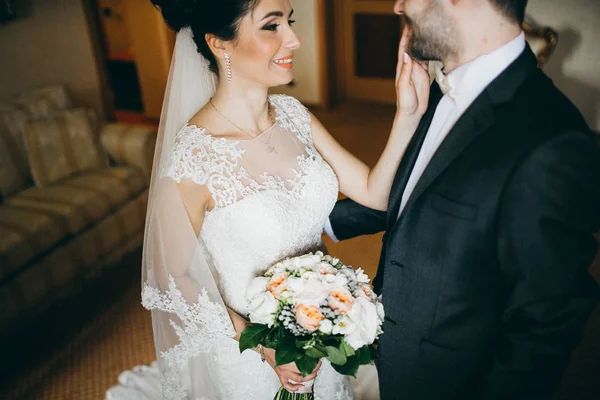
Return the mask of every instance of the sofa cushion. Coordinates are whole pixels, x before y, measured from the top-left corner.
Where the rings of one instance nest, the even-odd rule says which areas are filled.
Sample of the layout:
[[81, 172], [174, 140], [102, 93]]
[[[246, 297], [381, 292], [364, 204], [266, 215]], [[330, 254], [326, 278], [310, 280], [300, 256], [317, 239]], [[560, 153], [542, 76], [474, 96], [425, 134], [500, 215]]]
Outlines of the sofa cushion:
[[66, 180], [56, 185], [43, 188], [32, 188], [24, 191], [5, 202], [12, 206], [32, 210], [37, 210], [53, 214], [62, 219], [66, 222], [69, 233], [76, 234], [101, 219], [144, 190], [144, 183], [143, 176], [136, 169], [126, 166], [119, 166], [86, 173]]
[[31, 178], [27, 158], [27, 153], [25, 145], [25, 141], [23, 133], [27, 122], [27, 114], [22, 110], [16, 106], [2, 105], [0, 108], [0, 196], [7, 197], [23, 189], [31, 184]]
[[64, 85], [57, 84], [42, 87], [26, 92], [16, 98], [14, 102], [27, 112], [29, 119], [34, 120], [48, 118], [51, 114], [57, 110], [64, 110], [72, 107], [73, 103]]
[[37, 187], [45, 187], [80, 172], [102, 168], [108, 165], [106, 156], [99, 145], [98, 138], [94, 131], [93, 123], [90, 119], [90, 111], [83, 108], [65, 110], [52, 116], [46, 120], [34, 121], [27, 124], [26, 133], [26, 140], [28, 151], [28, 158], [34, 180]]
[[68, 235], [66, 224], [55, 215], [46, 212], [2, 205], [0, 209], [0, 283], [21, 266], [34, 259], [37, 255], [50, 249]]

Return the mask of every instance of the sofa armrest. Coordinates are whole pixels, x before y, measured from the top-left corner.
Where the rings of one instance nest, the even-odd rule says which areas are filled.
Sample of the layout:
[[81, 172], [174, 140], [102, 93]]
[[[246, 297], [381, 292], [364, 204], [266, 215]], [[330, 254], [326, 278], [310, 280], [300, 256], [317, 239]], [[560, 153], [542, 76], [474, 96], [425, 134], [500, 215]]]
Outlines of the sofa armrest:
[[114, 162], [118, 164], [127, 164], [137, 167], [143, 174], [149, 184], [152, 169], [152, 165], [157, 134], [156, 128], [150, 126], [120, 123], [107, 123], [102, 129], [100, 134], [102, 145]]

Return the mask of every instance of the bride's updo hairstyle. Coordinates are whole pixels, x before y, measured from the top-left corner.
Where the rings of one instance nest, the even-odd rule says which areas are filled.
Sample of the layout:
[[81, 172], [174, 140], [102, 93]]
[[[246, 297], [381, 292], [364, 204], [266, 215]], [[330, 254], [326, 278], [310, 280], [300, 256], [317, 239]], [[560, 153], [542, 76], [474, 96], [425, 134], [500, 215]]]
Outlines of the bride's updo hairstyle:
[[241, 20], [252, 11], [260, 0], [150, 0], [161, 11], [164, 19], [169, 26], [177, 32], [183, 28], [190, 27], [198, 50], [209, 62], [211, 71], [218, 74], [218, 64], [205, 39], [205, 34], [212, 34], [224, 41], [231, 41], [237, 39]]

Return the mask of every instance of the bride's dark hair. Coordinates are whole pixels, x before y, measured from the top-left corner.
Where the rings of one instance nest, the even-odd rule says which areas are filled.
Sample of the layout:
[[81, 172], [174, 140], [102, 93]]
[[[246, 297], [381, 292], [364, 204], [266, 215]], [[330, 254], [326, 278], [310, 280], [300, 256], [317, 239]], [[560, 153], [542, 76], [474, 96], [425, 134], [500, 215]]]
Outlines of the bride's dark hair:
[[171, 28], [176, 31], [187, 27], [191, 28], [198, 51], [209, 61], [211, 70], [218, 74], [218, 67], [216, 59], [204, 38], [207, 33], [212, 34], [225, 41], [235, 40], [238, 36], [240, 22], [250, 12], [260, 0], [150, 0], [161, 11], [164, 19]]

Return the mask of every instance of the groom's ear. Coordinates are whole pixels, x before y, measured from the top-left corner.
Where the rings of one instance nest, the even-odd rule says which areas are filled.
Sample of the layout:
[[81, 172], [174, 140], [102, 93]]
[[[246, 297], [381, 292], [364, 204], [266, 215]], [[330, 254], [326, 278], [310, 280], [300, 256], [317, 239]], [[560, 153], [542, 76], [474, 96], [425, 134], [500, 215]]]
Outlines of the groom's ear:
[[211, 51], [215, 56], [216, 58], [220, 59], [224, 59], [223, 52], [227, 51], [226, 42], [219, 38], [213, 34], [207, 34], [205, 35], [205, 39]]

